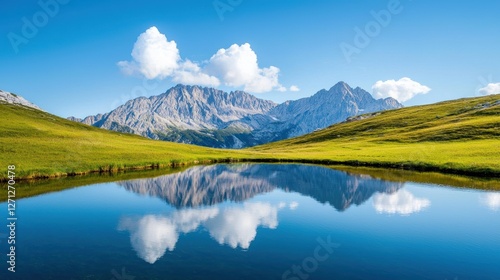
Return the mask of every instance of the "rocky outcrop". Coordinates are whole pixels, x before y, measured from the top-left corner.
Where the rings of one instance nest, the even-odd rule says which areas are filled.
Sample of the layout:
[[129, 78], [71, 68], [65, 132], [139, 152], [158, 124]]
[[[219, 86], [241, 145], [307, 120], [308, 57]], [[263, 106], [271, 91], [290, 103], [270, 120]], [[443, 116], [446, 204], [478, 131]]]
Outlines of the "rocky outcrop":
[[34, 109], [41, 110], [41, 108], [40, 108], [34, 104], [28, 101], [22, 97], [16, 94], [0, 90], [0, 102], [3, 102], [16, 105], [19, 105], [32, 108]]

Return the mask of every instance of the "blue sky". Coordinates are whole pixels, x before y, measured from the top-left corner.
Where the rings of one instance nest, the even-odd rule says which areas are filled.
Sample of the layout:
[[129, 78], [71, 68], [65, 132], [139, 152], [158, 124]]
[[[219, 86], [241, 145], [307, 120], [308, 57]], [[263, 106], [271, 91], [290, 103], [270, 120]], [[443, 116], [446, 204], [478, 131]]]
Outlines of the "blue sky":
[[[153, 26], [170, 42], [175, 41], [179, 56], [178, 65], [184, 65], [188, 61], [218, 81], [217, 87], [224, 90], [255, 89], [255, 81], [237, 82], [224, 76], [232, 71], [220, 63], [227, 60], [210, 60], [221, 49], [225, 49], [227, 55], [234, 44], [235, 55], [241, 54], [246, 42], [250, 47], [246, 52], [257, 56], [260, 76], [271, 88], [260, 87], [256, 96], [278, 102], [310, 96], [322, 88], [329, 88], [340, 80], [374, 93], [372, 87], [379, 81], [378, 93], [384, 97], [392, 90], [409, 90], [409, 95], [399, 95], [406, 106], [479, 95], [479, 88], [500, 86], [500, 36], [499, 1], [368, 0], [364, 1], [222, 0], [217, 2], [219, 9], [228, 8], [224, 11], [215, 9], [213, 0], [155, 1], [151, 0], [133, 1], [129, 0], [117, 1], [40, 0], [44, 3], [52, 3], [50, 14], [41, 7], [38, 1], [21, 0], [4, 4], [0, 16], [0, 33], [4, 35], [0, 41], [0, 89], [20, 94], [49, 112], [65, 117], [73, 115], [79, 117], [110, 111], [127, 100], [140, 95], [158, 95], [179, 82], [171, 75], [145, 77], [140, 70], [148, 65], [137, 65], [131, 55], [138, 37]], [[129, 65], [135, 65], [128, 75], [117, 64], [121, 61], [128, 61]], [[369, 38], [361, 44], [356, 43], [357, 27]], [[358, 49], [347, 59], [341, 47], [348, 45]], [[377, 21], [373, 13], [390, 14], [390, 20]], [[262, 74], [272, 67], [277, 67], [279, 73]], [[290, 86], [297, 86], [300, 91], [290, 91]], [[33, 24], [36, 30], [29, 30], [28, 24]]]

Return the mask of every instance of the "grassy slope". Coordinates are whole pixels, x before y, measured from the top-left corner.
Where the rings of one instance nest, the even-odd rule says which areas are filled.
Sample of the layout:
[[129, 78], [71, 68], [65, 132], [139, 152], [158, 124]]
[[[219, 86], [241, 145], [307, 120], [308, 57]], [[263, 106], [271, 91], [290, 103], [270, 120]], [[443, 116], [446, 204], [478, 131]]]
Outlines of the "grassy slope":
[[[154, 165], [167, 166], [173, 163], [224, 160], [230, 158], [269, 161], [292, 160], [314, 162], [360, 164], [401, 167], [480, 175], [500, 175], [500, 104], [484, 108], [477, 106], [486, 103], [492, 104], [500, 100], [500, 94], [478, 98], [457, 100], [430, 105], [406, 108], [384, 112], [368, 119], [339, 124], [305, 136], [243, 150], [221, 150], [146, 139], [142, 137], [103, 130], [70, 121], [39, 111], [0, 103], [0, 165], [6, 170], [8, 164], [15, 164], [18, 177], [31, 177], [86, 172], [93, 170], [113, 170], [135, 167], [142, 168]], [[6, 172], [0, 171], [0, 179], [5, 178]]]
[[[323, 130], [304, 136], [252, 148], [251, 150], [270, 160], [282, 159], [303, 160], [315, 160], [319, 162], [341, 162], [379, 166], [389, 166], [423, 170], [436, 170], [446, 172], [480, 175], [500, 175], [500, 95], [491, 95], [484, 97], [463, 99], [422, 106], [411, 107], [383, 112], [370, 118], [335, 125]], [[489, 103], [489, 108], [480, 106]]]
[[155, 166], [167, 166], [173, 163], [186, 163], [198, 161], [222, 160], [230, 156], [238, 157], [243, 152], [213, 149], [168, 142], [150, 140], [136, 135], [122, 134], [92, 127], [57, 117], [53, 115], [32, 109], [0, 103], [0, 169], [0, 179], [6, 177], [7, 165], [16, 164], [17, 178], [24, 177], [24, 178], [103, 170], [114, 170], [133, 167], [144, 168]]

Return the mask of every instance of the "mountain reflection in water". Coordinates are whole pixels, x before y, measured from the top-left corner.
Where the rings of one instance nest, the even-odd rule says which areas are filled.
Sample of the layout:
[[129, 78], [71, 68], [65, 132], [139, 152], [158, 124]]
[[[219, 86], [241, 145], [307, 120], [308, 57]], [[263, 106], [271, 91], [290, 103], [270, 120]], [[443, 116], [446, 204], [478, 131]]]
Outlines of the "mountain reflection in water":
[[276, 189], [281, 189], [287, 192], [296, 192], [313, 198], [319, 202], [329, 204], [339, 211], [343, 211], [349, 208], [352, 204], [359, 205], [363, 203], [376, 193], [382, 193], [391, 194], [397, 192], [405, 183], [385, 181], [364, 175], [354, 175], [341, 171], [319, 166], [299, 165], [249, 164], [240, 165], [223, 165], [195, 166], [183, 172], [163, 176], [155, 178], [142, 179], [120, 182], [118, 184], [128, 190], [139, 194], [148, 195], [164, 199], [171, 205], [177, 208], [209, 206], [228, 201], [241, 202], [251, 198], [258, 194], [270, 192]]
[[[379, 180], [368, 176], [356, 175], [323, 167], [303, 165], [243, 164], [239, 165], [224, 165], [196, 166], [182, 172], [154, 178], [118, 182], [119, 185], [132, 192], [164, 199], [178, 210], [168, 215], [149, 215], [134, 217], [122, 217], [117, 230], [129, 232], [132, 246], [140, 258], [149, 263], [154, 263], [168, 251], [173, 251], [180, 236], [201, 229], [207, 231], [212, 239], [220, 244], [235, 248], [248, 249], [255, 238], [259, 227], [276, 229], [278, 225], [278, 212], [285, 208], [294, 211], [299, 205], [296, 201], [282, 202], [274, 204], [267, 202], [244, 202], [252, 197], [278, 189], [288, 192], [294, 192], [314, 198], [318, 202], [329, 204], [339, 211], [347, 210], [352, 204], [359, 205], [366, 201], [375, 194], [379, 195], [378, 204], [373, 206], [379, 211], [390, 212], [393, 208], [398, 210], [398, 204], [391, 208], [392, 196], [397, 195], [403, 184]], [[226, 201], [241, 202], [224, 207], [218, 205]], [[404, 193], [403, 202], [411, 194]], [[384, 209], [384, 201], [388, 205]]]

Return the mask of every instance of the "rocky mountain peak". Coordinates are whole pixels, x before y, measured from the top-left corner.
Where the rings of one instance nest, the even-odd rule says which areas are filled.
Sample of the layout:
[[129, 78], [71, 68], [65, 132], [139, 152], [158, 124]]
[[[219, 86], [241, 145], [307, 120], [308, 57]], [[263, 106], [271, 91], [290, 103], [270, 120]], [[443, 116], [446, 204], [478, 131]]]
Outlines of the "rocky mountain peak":
[[0, 102], [3, 102], [11, 104], [20, 105], [32, 108], [39, 110], [41, 110], [42, 109], [25, 99], [23, 97], [16, 94], [1, 90], [0, 91]]
[[342, 81], [339, 82], [330, 88], [329, 92], [352, 92], [352, 88], [346, 83]]
[[339, 82], [328, 90], [323, 89], [312, 96], [293, 101], [288, 101], [278, 105], [271, 101], [261, 99], [243, 91], [233, 91], [229, 93], [213, 88], [178, 84], [164, 93], [157, 96], [136, 98], [108, 113], [102, 115], [90, 116], [81, 120], [73, 118], [73, 120], [99, 127], [123, 132], [139, 134], [151, 138], [222, 148], [237, 148], [256, 145], [302, 135], [343, 121], [350, 117], [361, 114], [402, 107], [395, 99], [374, 99], [371, 94], [358, 87], [354, 89], [344, 82]]

